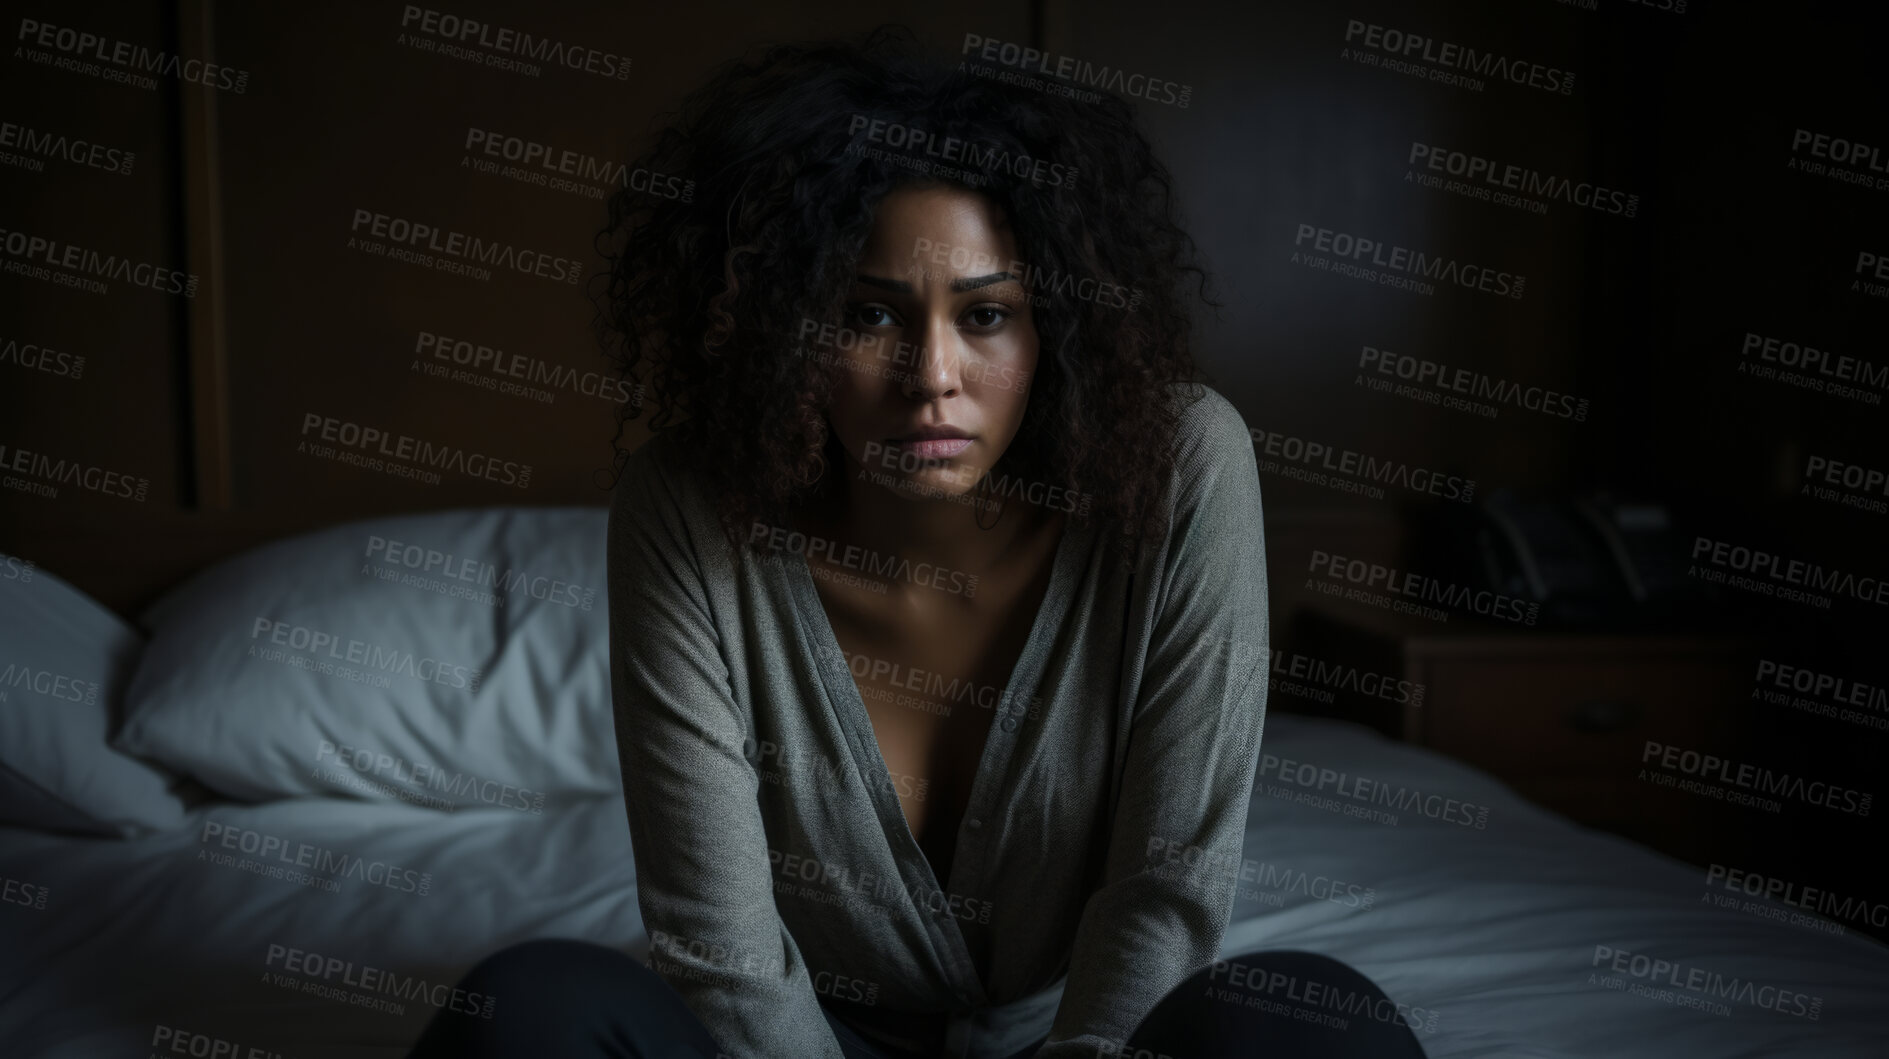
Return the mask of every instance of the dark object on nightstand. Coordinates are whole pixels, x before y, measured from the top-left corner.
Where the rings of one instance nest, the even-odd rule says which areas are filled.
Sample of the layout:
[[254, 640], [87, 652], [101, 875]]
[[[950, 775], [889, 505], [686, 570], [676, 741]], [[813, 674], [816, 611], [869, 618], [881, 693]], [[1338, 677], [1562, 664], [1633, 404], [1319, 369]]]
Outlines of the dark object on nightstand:
[[1497, 488], [1470, 507], [1446, 505], [1425, 515], [1411, 550], [1413, 566], [1459, 584], [1474, 585], [1539, 604], [1541, 628], [1622, 631], [1695, 625], [1707, 611], [1700, 583], [1685, 576], [1686, 543], [1674, 526], [1672, 514], [1662, 505], [1621, 503], [1604, 494], [1579, 497], [1533, 496]]
[[1641, 778], [1642, 764], [1654, 743], [1746, 761], [1753, 681], [1752, 646], [1740, 638], [1713, 635], [1572, 633], [1425, 621], [1362, 612], [1356, 614], [1301, 610], [1291, 633], [1292, 648], [1331, 663], [1357, 666], [1420, 686], [1408, 703], [1353, 695], [1310, 710], [1295, 704], [1289, 708], [1352, 720], [1463, 761], [1503, 780], [1525, 797], [1580, 823], [1623, 835], [1694, 863], [1722, 862], [1747, 850], [1757, 811]]

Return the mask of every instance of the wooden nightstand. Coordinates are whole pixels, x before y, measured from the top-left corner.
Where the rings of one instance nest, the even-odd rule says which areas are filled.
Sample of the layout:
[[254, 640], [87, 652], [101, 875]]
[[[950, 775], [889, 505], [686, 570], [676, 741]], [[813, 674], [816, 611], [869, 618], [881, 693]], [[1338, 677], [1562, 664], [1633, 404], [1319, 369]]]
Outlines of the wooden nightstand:
[[1723, 636], [1575, 634], [1493, 626], [1409, 622], [1309, 609], [1301, 612], [1276, 648], [1400, 678], [1422, 687], [1421, 701], [1399, 705], [1384, 698], [1338, 695], [1330, 705], [1281, 699], [1282, 708], [1363, 722], [1391, 735], [1464, 761], [1504, 781], [1525, 797], [1585, 825], [1623, 835], [1697, 864], [1745, 856], [1760, 825], [1749, 809], [1640, 778], [1648, 741], [1744, 761], [1750, 731], [1751, 644]]

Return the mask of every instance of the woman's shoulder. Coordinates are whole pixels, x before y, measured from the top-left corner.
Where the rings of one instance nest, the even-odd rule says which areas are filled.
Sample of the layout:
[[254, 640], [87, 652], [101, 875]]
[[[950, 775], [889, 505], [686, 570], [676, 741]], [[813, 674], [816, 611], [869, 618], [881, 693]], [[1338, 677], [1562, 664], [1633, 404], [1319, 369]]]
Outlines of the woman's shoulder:
[[658, 431], [622, 459], [612, 491], [610, 510], [610, 535], [614, 540], [632, 536], [681, 542], [691, 536], [706, 517], [712, 523], [715, 517], [691, 469], [677, 431]]
[[1222, 474], [1235, 473], [1258, 476], [1251, 432], [1238, 408], [1216, 389], [1205, 383], [1177, 383], [1168, 386], [1168, 398], [1180, 406], [1180, 417], [1175, 429], [1173, 479], [1179, 493], [1213, 480]]

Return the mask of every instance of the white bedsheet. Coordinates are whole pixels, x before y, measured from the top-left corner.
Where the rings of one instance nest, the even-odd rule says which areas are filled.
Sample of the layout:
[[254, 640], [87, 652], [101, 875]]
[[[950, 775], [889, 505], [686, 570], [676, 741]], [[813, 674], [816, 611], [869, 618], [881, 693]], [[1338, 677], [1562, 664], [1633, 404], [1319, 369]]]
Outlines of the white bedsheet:
[[[1435, 1032], [1418, 1034], [1430, 1059], [1494, 1059], [1498, 1057], [1740, 1057], [1889, 1056], [1889, 948], [1862, 934], [1833, 935], [1707, 902], [1706, 871], [1609, 835], [1580, 827], [1523, 800], [1491, 777], [1446, 758], [1350, 726], [1279, 716], [1269, 719], [1263, 753], [1341, 770], [1393, 793], [1443, 793], [1490, 809], [1485, 830], [1402, 811], [1393, 826], [1270, 795], [1269, 788], [1298, 789], [1261, 778], [1249, 824], [1245, 855], [1376, 889], [1368, 911], [1294, 893], [1276, 907], [1238, 900], [1222, 952], [1295, 947], [1335, 956], [1366, 973], [1394, 1000], [1436, 1011]], [[1597, 945], [1667, 961], [1679, 969], [1667, 978], [1727, 986], [1735, 976], [1754, 984], [1746, 999], [1729, 999], [1594, 966]], [[1608, 977], [1686, 998], [1718, 1002], [1730, 1013], [1702, 1010], [1599, 984]], [[1760, 1006], [1809, 1007], [1802, 997], [1786, 1003], [1778, 989], [1822, 999], [1815, 1020]]]
[[[1373, 978], [1396, 1002], [1435, 1012], [1432, 1030], [1419, 1035], [1432, 1059], [1538, 1056], [1877, 1056], [1889, 1054], [1889, 949], [1861, 936], [1833, 936], [1709, 904], [1703, 872], [1533, 809], [1485, 775], [1353, 727], [1276, 714], [1268, 723], [1266, 754], [1341, 770], [1375, 784], [1449, 796], [1490, 809], [1485, 830], [1403, 811], [1393, 825], [1271, 795], [1278, 779], [1261, 777], [1244, 854], [1257, 865], [1222, 949], [1228, 956], [1264, 948], [1303, 948], [1342, 958]], [[624, 812], [618, 798], [548, 804], [542, 817], [504, 809], [439, 810], [321, 798], [195, 809], [188, 829], [131, 841], [61, 837], [0, 828], [0, 876], [15, 881], [14, 901], [0, 902], [0, 1036], [8, 1056], [145, 1057], [159, 1032], [197, 1033], [289, 1059], [402, 1056], [436, 1009], [411, 999], [398, 1014], [313, 994], [269, 978], [271, 945], [317, 953], [355, 964], [450, 985], [486, 952], [531, 937], [583, 937], [645, 955]], [[1819, 998], [1815, 1021], [1732, 999], [1723, 1015], [1589, 983], [1597, 945]], [[333, 893], [198, 857], [233, 852], [203, 840], [206, 823], [298, 844], [396, 869], [401, 887], [428, 873], [426, 896], [347, 877]], [[1311, 895], [1320, 879], [1372, 890], [1370, 908]], [[22, 885], [45, 889], [43, 910], [16, 903]]]

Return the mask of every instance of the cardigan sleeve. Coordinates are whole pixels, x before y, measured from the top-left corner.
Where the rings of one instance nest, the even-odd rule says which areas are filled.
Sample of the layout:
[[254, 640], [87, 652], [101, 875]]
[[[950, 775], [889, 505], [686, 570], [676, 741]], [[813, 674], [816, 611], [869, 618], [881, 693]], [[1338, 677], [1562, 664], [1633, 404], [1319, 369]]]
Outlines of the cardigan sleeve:
[[787, 1055], [842, 1059], [842, 1051], [820, 1007], [807, 965], [776, 910], [766, 836], [757, 799], [759, 777], [744, 751], [751, 720], [733, 695], [697, 558], [690, 543], [675, 483], [654, 461], [658, 436], [628, 460], [612, 497], [607, 546], [610, 658], [615, 729], [631, 835], [640, 910], [651, 941], [650, 966], [677, 990], [727, 1055], [741, 1059]]
[[1076, 930], [1065, 992], [1041, 1059], [1115, 1054], [1166, 992], [1217, 958], [1233, 902], [1233, 872], [1241, 857], [1266, 704], [1269, 618], [1260, 486], [1250, 435], [1236, 408], [1212, 390], [1184, 413], [1178, 447], [1172, 522], [1157, 565], [1160, 580], [1148, 649], [1132, 710], [1123, 778], [1115, 803], [1103, 879], [1087, 902]]

